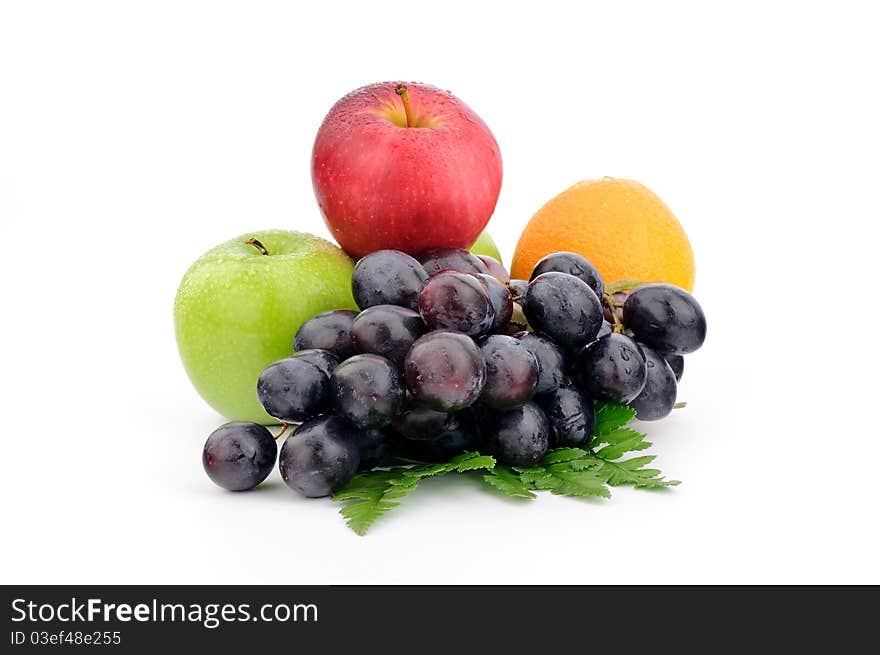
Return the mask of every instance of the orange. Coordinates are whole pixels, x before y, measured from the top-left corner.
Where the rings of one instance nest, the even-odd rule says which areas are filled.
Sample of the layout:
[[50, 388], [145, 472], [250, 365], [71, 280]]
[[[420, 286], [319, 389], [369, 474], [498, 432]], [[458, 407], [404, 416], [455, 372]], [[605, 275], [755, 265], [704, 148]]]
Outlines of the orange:
[[695, 274], [693, 251], [680, 222], [656, 194], [635, 180], [607, 178], [579, 182], [550, 200], [530, 219], [517, 244], [511, 267], [511, 278], [529, 279], [534, 265], [545, 255], [559, 251], [571, 251], [581, 254], [597, 267], [606, 283], [621, 280], [634, 280], [671, 283], [692, 292]]

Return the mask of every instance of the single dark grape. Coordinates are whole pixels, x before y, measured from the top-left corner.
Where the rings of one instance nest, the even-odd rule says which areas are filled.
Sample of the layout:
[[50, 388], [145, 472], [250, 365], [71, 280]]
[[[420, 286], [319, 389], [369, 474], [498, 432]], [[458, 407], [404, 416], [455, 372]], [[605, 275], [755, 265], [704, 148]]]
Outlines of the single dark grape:
[[549, 272], [538, 276], [531, 281], [527, 289], [522, 305], [527, 320], [534, 330], [547, 335], [563, 348], [569, 348], [588, 343], [594, 339], [602, 323], [602, 308], [599, 299], [591, 288], [581, 279], [565, 273]]
[[489, 274], [502, 283], [508, 282], [510, 278], [507, 270], [503, 265], [503, 264], [493, 257], [485, 255], [477, 255], [477, 256], [487, 268]]
[[474, 436], [470, 432], [459, 430], [454, 431], [445, 431], [432, 440], [426, 441], [413, 441], [404, 451], [416, 459], [427, 462], [444, 462], [466, 451], [474, 451], [476, 444]]
[[303, 358], [290, 357], [273, 363], [260, 374], [257, 384], [257, 396], [265, 411], [271, 416], [281, 421], [295, 423], [317, 415], [327, 410], [330, 404], [330, 381], [322, 369]]
[[707, 328], [705, 315], [700, 305], [693, 296], [680, 288], [669, 284], [654, 283], [638, 287], [631, 292], [624, 305], [623, 312], [623, 321], [626, 327], [634, 332], [636, 340], [663, 353], [684, 355], [697, 350], [704, 342]]
[[343, 360], [354, 354], [350, 333], [351, 327], [357, 312], [349, 310], [333, 310], [318, 314], [305, 322], [298, 330], [294, 342], [294, 351], [300, 351], [310, 349], [321, 349], [329, 351], [339, 359]]
[[495, 316], [491, 300], [483, 284], [473, 275], [447, 271], [435, 275], [428, 280], [419, 296], [419, 310], [422, 318], [431, 330], [455, 330], [471, 336], [475, 336], [487, 332], [493, 324]]
[[328, 496], [348, 482], [358, 469], [360, 462], [358, 431], [348, 422], [338, 416], [326, 415], [307, 421], [298, 427], [282, 446], [279, 459], [279, 469], [283, 479], [289, 487], [307, 497], [317, 497]]
[[544, 394], [552, 391], [565, 382], [566, 378], [564, 353], [547, 337], [539, 334], [522, 331], [514, 335], [535, 358], [538, 365], [538, 379], [535, 389], [535, 394]]
[[450, 420], [454, 415], [447, 412], [437, 411], [410, 398], [403, 412], [393, 420], [392, 427], [399, 435], [412, 440], [430, 440], [437, 436], [448, 427]]
[[386, 428], [365, 430], [360, 432], [358, 444], [360, 456], [360, 463], [359, 470], [370, 470], [385, 463], [389, 458], [391, 454], [393, 434]]
[[644, 389], [647, 373], [645, 360], [636, 343], [628, 337], [621, 334], [613, 333], [589, 344], [581, 351], [576, 363], [577, 377], [584, 391], [592, 398], [625, 405]]
[[316, 366], [329, 377], [339, 363], [339, 359], [327, 350], [317, 349], [308, 349], [296, 352], [292, 356], [292, 358], [306, 361]]
[[594, 401], [586, 397], [574, 386], [570, 384], [556, 388], [551, 392], [536, 399], [538, 403], [544, 411], [551, 427], [551, 447], [578, 447], [583, 448], [589, 444], [595, 423], [595, 408]]
[[570, 274], [581, 279], [593, 290], [597, 297], [601, 298], [604, 291], [604, 283], [598, 270], [585, 258], [577, 253], [561, 251], [544, 256], [535, 266], [531, 275], [531, 280], [544, 273], [551, 272], [558, 272]]
[[511, 320], [513, 312], [513, 303], [510, 292], [506, 286], [491, 275], [485, 274], [478, 274], [476, 277], [483, 285], [487, 293], [494, 312], [494, 319], [489, 329], [493, 331], [502, 329]]
[[418, 296], [428, 276], [423, 266], [415, 259], [405, 253], [395, 250], [379, 250], [363, 257], [357, 262], [352, 275], [352, 292], [356, 303], [363, 310], [376, 305], [395, 305], [418, 310]]
[[670, 414], [676, 401], [677, 393], [677, 386], [674, 372], [665, 359], [659, 354], [646, 346], [642, 345], [641, 350], [646, 362], [646, 369], [647, 373], [645, 386], [639, 395], [628, 404], [636, 411], [636, 417], [640, 420], [649, 421], [661, 419]]
[[529, 284], [529, 281], [518, 279], [511, 279], [507, 284], [508, 288], [510, 291], [514, 302], [520, 302], [525, 295], [527, 289]]
[[494, 409], [505, 409], [519, 405], [531, 399], [534, 394], [539, 372], [538, 364], [535, 357], [520, 340], [504, 335], [491, 335], [481, 341], [480, 350], [486, 365], [486, 382], [479, 400]]
[[487, 426], [489, 444], [492, 452], [502, 464], [525, 467], [533, 465], [545, 455], [549, 447], [551, 429], [548, 419], [538, 405], [533, 402], [528, 402], [520, 406], [493, 414], [491, 424]]
[[672, 369], [675, 376], [676, 382], [680, 382], [683, 375], [684, 367], [684, 357], [681, 355], [676, 355], [664, 354], [663, 357]]
[[403, 439], [403, 445], [404, 453], [420, 460], [431, 462], [444, 462], [463, 452], [477, 450], [477, 439], [473, 416], [469, 408], [464, 411], [449, 415], [449, 418], [441, 431], [432, 438], [425, 440], [417, 440]]
[[392, 420], [402, 409], [404, 400], [404, 388], [399, 371], [391, 361], [384, 357], [371, 354], [362, 354], [350, 358], [341, 363], [334, 371], [330, 379], [336, 414], [350, 421], [357, 427], [364, 429], [379, 428], [390, 424]]
[[357, 353], [370, 353], [380, 355], [390, 359], [397, 367], [402, 367], [406, 354], [416, 339], [427, 330], [419, 314], [411, 309], [389, 305], [374, 305], [361, 312], [354, 320], [351, 330], [352, 343]]
[[447, 270], [470, 274], [489, 273], [488, 268], [477, 256], [464, 249], [452, 248], [434, 248], [421, 253], [418, 258], [428, 275], [432, 276], [439, 272]]
[[461, 333], [446, 331], [433, 331], [419, 338], [413, 345], [406, 358], [404, 369], [407, 388], [414, 398], [434, 409], [447, 412], [460, 410], [471, 405], [480, 396], [486, 380], [486, 366], [480, 351], [472, 339]]
[[277, 452], [277, 445], [270, 431], [264, 426], [255, 423], [231, 422], [216, 429], [208, 438], [204, 447], [202, 459], [204, 468], [210, 479], [219, 486], [230, 491], [244, 491], [259, 485], [270, 473], [274, 465]]

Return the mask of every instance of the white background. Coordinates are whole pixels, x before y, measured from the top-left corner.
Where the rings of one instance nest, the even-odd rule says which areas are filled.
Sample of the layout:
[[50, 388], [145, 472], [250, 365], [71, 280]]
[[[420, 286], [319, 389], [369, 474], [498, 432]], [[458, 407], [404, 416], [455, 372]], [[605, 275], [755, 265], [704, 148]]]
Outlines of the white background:
[[[555, 3], [445, 2], [439, 3], [4, 2], [0, 7], [0, 345], [2, 527], [0, 582], [17, 583], [704, 582], [880, 582], [878, 563], [877, 304], [877, 221], [880, 216], [879, 43], [870, 3]], [[256, 493], [226, 494], [208, 482], [199, 462], [204, 438], [222, 421], [194, 393], [177, 359], [171, 305], [178, 281], [191, 261], [214, 244], [247, 231], [278, 226], [326, 234], [311, 191], [308, 156], [319, 123], [335, 99], [366, 82], [422, 80], [454, 91], [488, 122], [500, 143], [506, 172], [501, 197], [490, 227], [508, 263], [519, 233], [535, 209], [577, 180], [608, 175], [635, 178], [655, 190], [680, 217], [696, 250], [698, 296], [709, 316], [709, 341], [688, 361], [679, 396], [690, 404], [664, 422], [647, 425], [661, 469], [685, 483], [668, 494], [617, 488], [610, 503], [543, 497], [529, 504], [508, 501], [458, 479], [426, 483], [363, 539], [347, 530], [331, 501], [306, 501], [284, 488], [277, 473]]]

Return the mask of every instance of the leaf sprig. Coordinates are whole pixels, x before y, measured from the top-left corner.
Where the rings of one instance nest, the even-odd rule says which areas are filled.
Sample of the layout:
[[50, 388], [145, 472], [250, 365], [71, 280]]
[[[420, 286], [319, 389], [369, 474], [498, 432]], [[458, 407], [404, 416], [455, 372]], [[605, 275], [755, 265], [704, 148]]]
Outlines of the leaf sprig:
[[459, 473], [481, 469], [492, 470], [496, 463], [493, 457], [474, 452], [468, 452], [456, 456], [447, 462], [436, 464], [420, 464], [409, 467], [395, 467], [385, 470], [381, 469], [357, 474], [333, 498], [337, 501], [351, 501], [340, 510], [350, 528], [360, 535], [364, 535], [377, 518], [399, 504], [398, 500], [416, 488], [420, 480], [427, 477], [435, 477], [454, 472]]
[[587, 448], [558, 448], [550, 451], [534, 466], [529, 468], [509, 467], [497, 463], [493, 457], [475, 452], [461, 454], [444, 463], [434, 464], [420, 463], [410, 466], [398, 466], [358, 474], [333, 497], [337, 501], [349, 501], [340, 510], [348, 525], [359, 535], [363, 535], [378, 518], [399, 504], [399, 500], [417, 487], [420, 480], [450, 473], [464, 474], [481, 470], [485, 484], [508, 496], [527, 499], [536, 498], [535, 491], [549, 491], [554, 494], [581, 497], [607, 498], [611, 496], [609, 487], [630, 484], [637, 488], [658, 489], [678, 485], [679, 481], [665, 479], [659, 469], [646, 468], [656, 457], [647, 455], [620, 460], [626, 453], [647, 449], [652, 445], [643, 434], [625, 426], [635, 417], [635, 411], [624, 405], [598, 404], [592, 440]]

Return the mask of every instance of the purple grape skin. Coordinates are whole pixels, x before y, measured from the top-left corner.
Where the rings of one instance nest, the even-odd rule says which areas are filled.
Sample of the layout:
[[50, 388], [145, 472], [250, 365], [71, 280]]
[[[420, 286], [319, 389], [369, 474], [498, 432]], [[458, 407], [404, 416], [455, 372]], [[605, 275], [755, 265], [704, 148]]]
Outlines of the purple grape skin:
[[532, 466], [545, 455], [549, 448], [551, 428], [547, 417], [537, 404], [530, 401], [520, 406], [493, 414], [488, 437], [491, 452], [502, 464], [525, 467]]
[[479, 400], [494, 409], [506, 409], [520, 405], [531, 399], [534, 394], [539, 372], [537, 359], [518, 339], [504, 335], [491, 335], [480, 341], [480, 351], [486, 364], [486, 382]]
[[304, 360], [316, 366], [329, 377], [340, 362], [338, 358], [327, 350], [317, 349], [308, 349], [297, 352], [294, 352], [291, 358]]
[[647, 369], [644, 357], [636, 343], [625, 335], [614, 333], [588, 344], [578, 356], [575, 366], [578, 380], [583, 391], [592, 398], [620, 404], [627, 404], [642, 392], [646, 382]]
[[392, 421], [392, 428], [404, 438], [412, 440], [432, 440], [448, 427], [453, 414], [432, 409], [414, 400], [410, 400], [402, 413]]
[[537, 398], [538, 403], [544, 411], [551, 426], [551, 447], [585, 447], [589, 445], [595, 423], [595, 408], [594, 401], [586, 397], [572, 384], [559, 387], [550, 393]]
[[613, 332], [613, 325], [607, 320], [603, 319], [602, 324], [595, 338], [595, 340], [608, 335]]
[[257, 396], [266, 413], [282, 422], [295, 423], [327, 411], [330, 401], [330, 380], [319, 367], [302, 358], [290, 357], [271, 364], [262, 371], [257, 382]]
[[489, 274], [498, 280], [503, 283], [507, 283], [510, 279], [509, 273], [503, 264], [493, 257], [486, 255], [476, 255], [483, 262], [487, 269]]
[[419, 338], [413, 345], [406, 357], [404, 368], [407, 389], [415, 399], [436, 410], [449, 412], [462, 410], [476, 401], [482, 392], [486, 378], [486, 366], [478, 348], [471, 338], [461, 333], [441, 330], [431, 332]]
[[566, 375], [565, 358], [562, 352], [551, 339], [543, 335], [523, 331], [514, 335], [534, 356], [538, 365], [538, 379], [535, 389], [535, 394], [542, 394], [551, 392], [566, 381]]
[[452, 426], [445, 429], [431, 440], [411, 441], [407, 440], [406, 449], [417, 459], [429, 462], [447, 462], [450, 458], [467, 451], [476, 450], [476, 438], [473, 430], [456, 420]]
[[350, 335], [351, 326], [357, 313], [351, 310], [333, 310], [317, 314], [302, 324], [296, 334], [294, 342], [294, 351], [300, 351], [310, 349], [321, 349], [329, 351], [341, 361], [353, 355], [354, 351]]
[[358, 353], [372, 353], [388, 358], [398, 367], [402, 366], [407, 352], [417, 338], [424, 334], [426, 327], [419, 314], [411, 309], [389, 305], [374, 305], [359, 313], [352, 324], [351, 333], [352, 343]]
[[388, 425], [403, 407], [404, 389], [399, 371], [391, 361], [381, 356], [370, 354], [361, 354], [350, 358], [341, 363], [334, 371], [330, 379], [333, 396], [335, 413], [362, 429], [380, 428]]
[[[568, 370], [573, 369], [580, 354], [583, 349], [583, 345], [578, 345], [567, 349], [563, 353], [566, 360], [566, 369]], [[613, 325], [603, 318], [602, 324], [593, 341], [595, 341], [614, 332]], [[624, 330], [625, 335], [632, 338], [632, 334], [627, 334]]]
[[475, 275], [481, 273], [489, 273], [488, 268], [478, 257], [466, 250], [455, 248], [434, 248], [421, 253], [417, 258], [430, 277], [444, 270], [453, 271]]
[[424, 284], [429, 276], [422, 265], [414, 258], [400, 251], [392, 250], [380, 250], [366, 255], [357, 262], [352, 275], [352, 291], [356, 304], [363, 310], [376, 305], [396, 305], [414, 310], [418, 310], [418, 296]]
[[594, 339], [602, 324], [602, 308], [599, 299], [590, 287], [581, 279], [565, 273], [549, 272], [538, 276], [529, 283], [522, 305], [524, 313], [529, 323], [535, 331], [545, 334], [551, 338], [561, 347], [565, 349], [588, 343]]
[[219, 486], [230, 491], [244, 491], [252, 488], [264, 481], [273, 468], [277, 452], [277, 445], [270, 431], [264, 426], [253, 423], [231, 422], [217, 428], [208, 438], [203, 449], [202, 461], [205, 470], [210, 479]]
[[596, 293], [597, 297], [601, 298], [604, 291], [604, 283], [599, 272], [594, 265], [581, 255], [572, 252], [560, 251], [546, 256], [537, 262], [532, 272], [530, 280], [534, 280], [538, 275], [549, 272], [559, 272], [572, 275], [582, 280]]
[[681, 355], [662, 354], [664, 358], [672, 369], [675, 376], [676, 382], [680, 382], [683, 375], [684, 367], [684, 357]]
[[338, 416], [326, 415], [309, 420], [298, 427], [282, 446], [279, 459], [279, 470], [287, 486], [307, 497], [321, 497], [330, 495], [349, 481], [360, 465], [359, 434], [353, 425]]
[[419, 312], [426, 325], [433, 330], [454, 330], [471, 336], [475, 336], [487, 332], [491, 327], [495, 319], [494, 310], [487, 291], [483, 285], [476, 277], [464, 273], [445, 271], [430, 278], [419, 295]]
[[636, 411], [636, 418], [645, 421], [650, 421], [662, 419], [670, 414], [676, 401], [677, 395], [677, 388], [674, 371], [664, 358], [656, 352], [641, 343], [640, 347], [646, 363], [646, 383], [639, 395], [628, 404]]
[[478, 274], [476, 277], [483, 285], [487, 293], [493, 309], [494, 315], [494, 319], [490, 329], [492, 331], [501, 329], [511, 320], [513, 313], [513, 302], [509, 289], [495, 278], [487, 274]]
[[632, 331], [636, 339], [651, 348], [667, 354], [688, 354], [700, 348], [705, 339], [707, 330], [706, 317], [701, 307], [694, 297], [681, 288], [669, 284], [656, 283], [639, 286], [630, 293], [624, 304], [623, 311], [623, 324]]
[[389, 458], [391, 454], [392, 444], [392, 433], [386, 428], [378, 428], [376, 429], [365, 430], [360, 432], [358, 443], [360, 458], [360, 464], [358, 469], [363, 471], [372, 469], [385, 463]]

